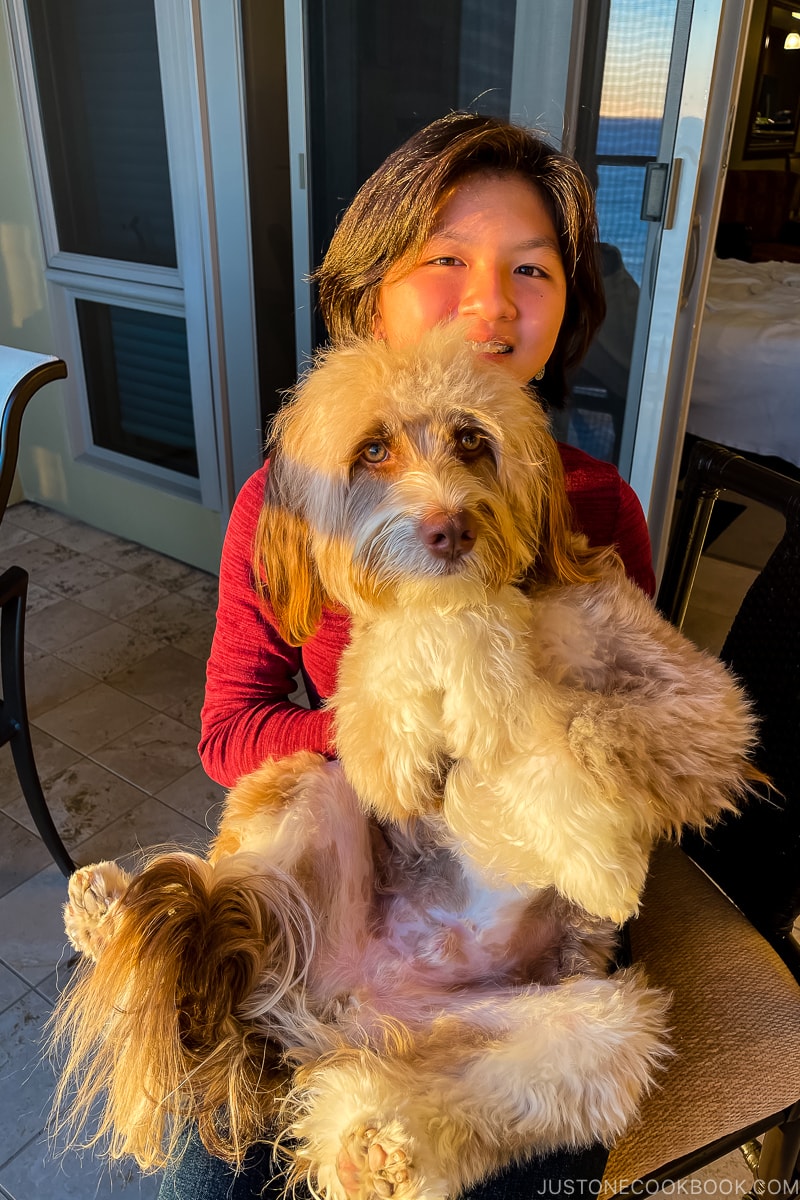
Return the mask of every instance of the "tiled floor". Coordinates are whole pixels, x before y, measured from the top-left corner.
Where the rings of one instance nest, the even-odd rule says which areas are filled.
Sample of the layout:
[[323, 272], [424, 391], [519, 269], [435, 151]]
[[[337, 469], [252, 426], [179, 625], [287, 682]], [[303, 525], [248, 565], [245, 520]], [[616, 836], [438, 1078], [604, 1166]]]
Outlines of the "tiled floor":
[[[216, 578], [26, 502], [7, 511], [0, 529], [0, 556], [29, 570], [31, 580], [26, 638], [28, 698], [38, 765], [55, 820], [73, 856], [79, 863], [126, 855], [136, 847], [171, 841], [202, 848], [215, 821], [223, 791], [204, 776], [196, 751], [205, 662], [212, 633], [216, 594]], [[52, 1069], [41, 1057], [41, 1030], [71, 963], [60, 920], [66, 885], [34, 831], [18, 786], [8, 750], [0, 750], [0, 1197], [9, 1200], [99, 1200], [120, 1196], [149, 1200], [157, 1194], [157, 1179], [140, 1179], [137, 1170], [110, 1169], [88, 1155], [54, 1158], [47, 1144], [45, 1128], [52, 1086]], [[718, 649], [740, 591], [754, 573], [725, 561], [724, 557], [704, 561], [686, 631], [711, 649]], [[704, 1174], [711, 1180], [746, 1179], [745, 1166], [733, 1155]]]
[[[215, 822], [223, 791], [205, 776], [196, 754], [205, 665], [213, 629], [217, 582], [214, 577], [26, 502], [8, 510], [0, 527], [0, 558], [28, 569], [31, 578], [26, 633], [27, 689], [37, 763], [53, 816], [73, 857], [79, 862], [95, 861], [166, 841], [203, 847]], [[111, 1170], [90, 1156], [53, 1158], [44, 1133], [52, 1085], [51, 1067], [41, 1059], [41, 1032], [57, 988], [69, 971], [70, 951], [65, 945], [61, 916], [66, 884], [36, 835], [18, 785], [9, 749], [0, 749], [0, 1196], [21, 1200], [102, 1200], [113, 1195], [148, 1200], [157, 1193], [157, 1179], [140, 1180], [138, 1170]]]

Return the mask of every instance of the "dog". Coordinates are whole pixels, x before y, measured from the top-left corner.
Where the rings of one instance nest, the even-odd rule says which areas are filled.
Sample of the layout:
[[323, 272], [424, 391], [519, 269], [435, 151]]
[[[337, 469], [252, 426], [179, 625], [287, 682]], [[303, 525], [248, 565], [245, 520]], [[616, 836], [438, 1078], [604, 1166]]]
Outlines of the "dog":
[[262, 1138], [290, 1144], [291, 1175], [328, 1199], [442, 1200], [511, 1161], [560, 1147], [612, 1141], [626, 1128], [666, 1054], [666, 996], [650, 990], [637, 969], [610, 970], [618, 924], [635, 915], [653, 841], [734, 809], [757, 774], [748, 761], [756, 733], [748, 704], [727, 671], [665, 623], [623, 572], [613, 551], [592, 549], [571, 530], [560, 460], [536, 397], [478, 358], [458, 328], [448, 328], [409, 348], [358, 342], [323, 355], [276, 419], [267, 489], [257, 540], [272, 607], [286, 640], [302, 645], [326, 604], [341, 605], [352, 615], [352, 639], [342, 658], [333, 704], [339, 762], [304, 752], [262, 767], [231, 790], [207, 861], [186, 853], [159, 854], [131, 878], [112, 862], [83, 868], [70, 879], [65, 926], [85, 965], [55, 1011], [53, 1040], [67, 1055], [56, 1103], [64, 1125], [79, 1130], [103, 1096], [95, 1138], [153, 1170], [177, 1152], [188, 1121], [197, 1121], [205, 1146], [239, 1166], [249, 1146]]

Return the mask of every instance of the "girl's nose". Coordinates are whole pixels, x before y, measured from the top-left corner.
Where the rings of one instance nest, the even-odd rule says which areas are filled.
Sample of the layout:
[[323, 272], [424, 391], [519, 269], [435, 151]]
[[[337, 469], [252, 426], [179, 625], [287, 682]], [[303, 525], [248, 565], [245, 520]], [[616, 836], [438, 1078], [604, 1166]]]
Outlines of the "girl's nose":
[[518, 314], [513, 296], [511, 281], [502, 271], [492, 268], [478, 270], [473, 269], [462, 294], [459, 310], [460, 315], [471, 315], [478, 316], [489, 322], [505, 319], [512, 319]]

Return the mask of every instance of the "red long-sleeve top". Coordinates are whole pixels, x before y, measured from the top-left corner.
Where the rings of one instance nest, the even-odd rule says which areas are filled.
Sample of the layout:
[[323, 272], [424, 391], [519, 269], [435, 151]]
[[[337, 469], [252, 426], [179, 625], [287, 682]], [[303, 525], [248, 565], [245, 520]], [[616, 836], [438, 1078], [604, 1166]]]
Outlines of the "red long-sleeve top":
[[[265, 612], [257, 599], [253, 583], [253, 540], [264, 493], [267, 463], [244, 484], [232, 511], [222, 551], [216, 628], [208, 663], [199, 752], [207, 774], [225, 786], [232, 786], [239, 777], [255, 769], [264, 759], [281, 757], [301, 748], [333, 754], [331, 712], [305, 709], [289, 701], [301, 661], [301, 651], [284, 643], [269, 612]], [[592, 546], [615, 544], [629, 576], [651, 597], [656, 592], [649, 537], [642, 509], [635, 494], [613, 466], [594, 459], [574, 447], [559, 444], [576, 529], [585, 533]], [[349, 620], [343, 613], [325, 610], [317, 632], [302, 648], [303, 668], [321, 698], [334, 692], [339, 657], [349, 637]]]

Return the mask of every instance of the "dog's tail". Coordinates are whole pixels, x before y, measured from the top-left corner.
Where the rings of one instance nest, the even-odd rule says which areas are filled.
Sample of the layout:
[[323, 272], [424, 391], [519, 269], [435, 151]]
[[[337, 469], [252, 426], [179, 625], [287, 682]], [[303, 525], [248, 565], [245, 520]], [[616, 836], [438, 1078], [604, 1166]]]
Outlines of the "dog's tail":
[[60, 1143], [103, 1147], [113, 1159], [131, 1154], [145, 1171], [160, 1169], [180, 1151], [188, 1122], [196, 1122], [207, 1149], [239, 1166], [249, 1145], [268, 1136], [271, 1116], [279, 1102], [284, 1078], [280, 1033], [299, 1005], [297, 984], [304, 978], [313, 948], [311, 915], [297, 882], [250, 854], [235, 854], [213, 865], [192, 854], [178, 853], [159, 856], [134, 878], [120, 902], [114, 933], [94, 963], [81, 962], [75, 979], [57, 1005], [50, 1027], [51, 1048], [62, 1067], [55, 1098], [53, 1129]]

